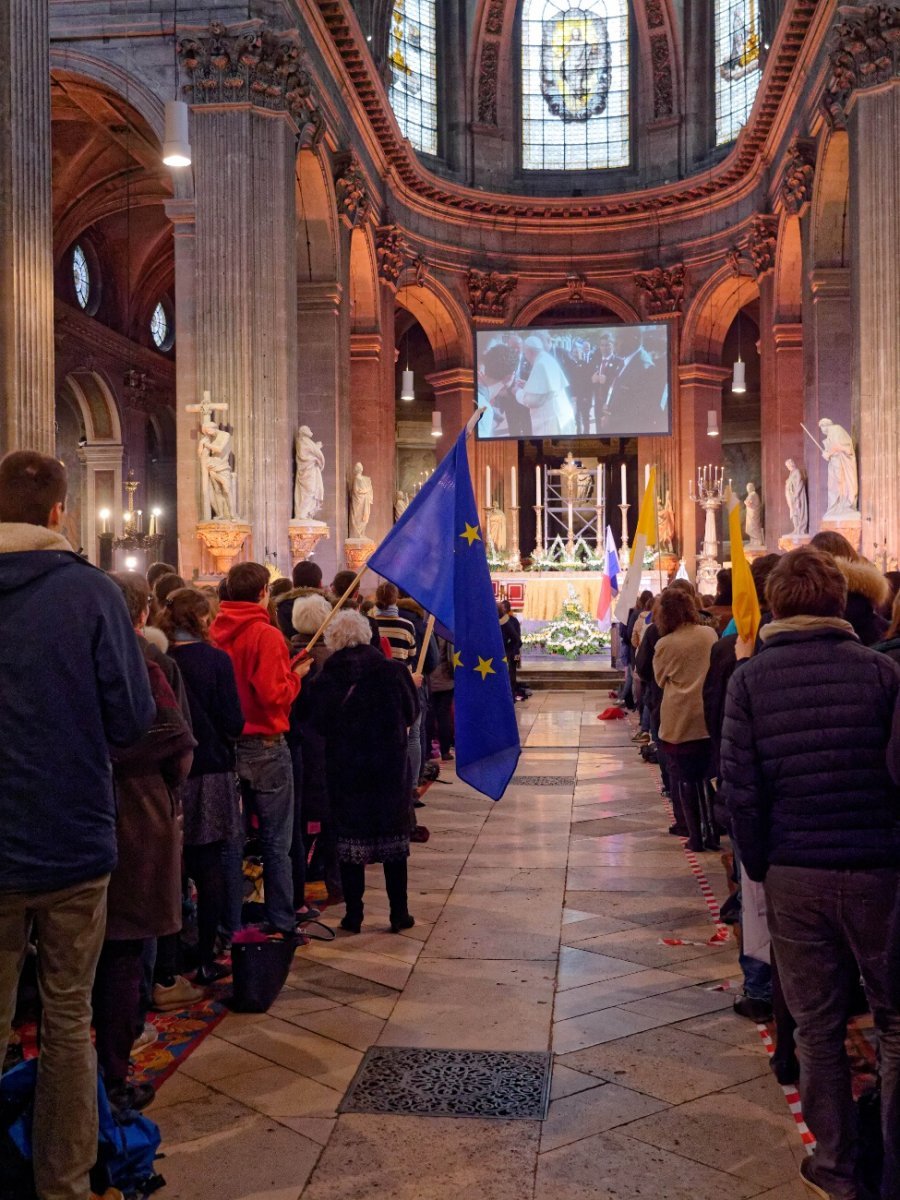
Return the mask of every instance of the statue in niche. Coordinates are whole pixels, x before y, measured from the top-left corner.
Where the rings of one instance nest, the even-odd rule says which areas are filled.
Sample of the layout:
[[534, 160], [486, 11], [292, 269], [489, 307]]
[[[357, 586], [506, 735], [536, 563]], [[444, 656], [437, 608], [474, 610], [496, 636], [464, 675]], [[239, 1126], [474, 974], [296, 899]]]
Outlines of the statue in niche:
[[410, 496], [405, 492], [401, 490], [397, 490], [395, 494], [394, 505], [394, 514], [395, 520], [399, 520], [408, 507], [410, 502]]
[[322, 451], [322, 443], [314, 441], [309, 427], [303, 424], [295, 437], [294, 517], [298, 520], [313, 520], [322, 507], [324, 499], [323, 471], [325, 467], [325, 460]]
[[748, 482], [746, 486], [745, 513], [745, 534], [751, 547], [764, 546], [764, 536], [761, 518], [761, 499], [753, 482]]
[[794, 537], [804, 536], [808, 534], [809, 528], [807, 485], [804, 474], [791, 457], [785, 461], [785, 466], [788, 471], [788, 476], [785, 485], [785, 496], [788, 508]]
[[857, 513], [858, 485], [858, 473], [855, 451], [850, 434], [841, 426], [824, 417], [818, 424], [824, 438], [822, 446], [822, 456], [828, 464], [827, 490], [828, 494], [828, 509], [824, 515], [826, 519]]
[[507, 523], [505, 511], [500, 507], [499, 502], [495, 499], [487, 517], [487, 530], [488, 542], [497, 551], [505, 551], [507, 542]]
[[359, 539], [365, 539], [367, 526], [369, 521], [374, 497], [374, 493], [371, 478], [364, 475], [362, 463], [357, 462], [354, 467], [350, 493], [350, 523], [351, 537]]
[[232, 435], [213, 421], [207, 421], [202, 424], [198, 447], [201, 471], [204, 509], [203, 519], [235, 520], [234, 486], [235, 482], [231, 459], [232, 453]]
[[675, 519], [675, 515], [671, 497], [671, 493], [668, 489], [665, 494], [665, 503], [658, 502], [659, 549], [661, 553], [674, 554]]

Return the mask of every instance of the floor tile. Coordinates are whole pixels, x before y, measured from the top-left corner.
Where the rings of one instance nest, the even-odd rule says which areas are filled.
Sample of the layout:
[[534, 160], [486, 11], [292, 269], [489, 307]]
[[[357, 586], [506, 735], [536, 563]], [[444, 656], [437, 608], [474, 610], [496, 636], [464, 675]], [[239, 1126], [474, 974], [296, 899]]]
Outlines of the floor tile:
[[666, 1107], [662, 1102], [620, 1086], [610, 1083], [551, 1101], [547, 1119], [542, 1123], [540, 1148], [543, 1153], [582, 1139], [637, 1120]]

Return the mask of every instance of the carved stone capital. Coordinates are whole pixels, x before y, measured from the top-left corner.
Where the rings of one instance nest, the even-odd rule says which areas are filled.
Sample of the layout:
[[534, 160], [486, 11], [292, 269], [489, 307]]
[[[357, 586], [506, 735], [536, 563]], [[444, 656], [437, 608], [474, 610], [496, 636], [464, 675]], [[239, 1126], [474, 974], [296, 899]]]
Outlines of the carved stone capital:
[[351, 150], [339, 164], [335, 182], [336, 199], [339, 216], [349, 228], [364, 224], [371, 211], [371, 202], [368, 195], [365, 178], [355, 153]]
[[241, 549], [244, 542], [251, 532], [250, 524], [236, 520], [210, 520], [197, 523], [197, 534], [213, 558], [215, 573], [223, 575], [227, 573]]
[[848, 107], [855, 91], [883, 83], [900, 73], [900, 3], [896, 0], [882, 0], [882, 2], [859, 5], [841, 5], [838, 10], [838, 18], [833, 28], [829, 55], [830, 69], [820, 103], [827, 120], [836, 129], [846, 128]]
[[788, 149], [788, 158], [780, 186], [780, 196], [785, 211], [792, 216], [802, 216], [808, 208], [813, 196], [815, 152], [815, 141], [807, 138], [793, 137]]
[[466, 275], [467, 296], [468, 306], [473, 317], [497, 320], [502, 320], [506, 317], [509, 301], [517, 286], [517, 276], [502, 276], [495, 272], [481, 272], [472, 268]]
[[568, 302], [578, 304], [585, 302], [584, 292], [587, 286], [587, 280], [584, 275], [576, 273], [571, 273], [566, 276], [565, 282], [569, 292]]
[[230, 31], [222, 22], [212, 21], [207, 34], [181, 38], [178, 44], [178, 52], [191, 79], [185, 90], [194, 105], [225, 105], [248, 104], [264, 110], [287, 112], [296, 122], [304, 144], [316, 147], [324, 131], [324, 119], [313, 98], [311, 78], [305, 62], [305, 54], [296, 31], [274, 32], [260, 22]]
[[645, 309], [648, 316], [663, 316], [681, 313], [683, 309], [685, 268], [683, 264], [676, 264], [670, 267], [656, 267], [647, 272], [635, 272], [634, 283], [645, 295]]
[[407, 246], [397, 226], [393, 224], [383, 224], [376, 228], [375, 239], [379, 278], [392, 289], [396, 289], [398, 281], [407, 261]]
[[760, 278], [775, 268], [776, 255], [778, 220], [776, 216], [759, 214], [753, 218], [750, 231], [743, 245], [749, 257], [757, 278]]

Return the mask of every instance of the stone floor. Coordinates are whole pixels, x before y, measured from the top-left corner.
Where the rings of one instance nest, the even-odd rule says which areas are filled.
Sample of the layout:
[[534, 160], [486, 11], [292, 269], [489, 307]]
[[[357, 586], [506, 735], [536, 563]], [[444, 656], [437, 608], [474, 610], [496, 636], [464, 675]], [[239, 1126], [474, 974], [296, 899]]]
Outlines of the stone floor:
[[[495, 806], [454, 780], [431, 787], [422, 816], [433, 833], [429, 844], [412, 848], [410, 903], [418, 924], [404, 936], [389, 934], [384, 894], [374, 873], [363, 934], [300, 950], [288, 986], [267, 1015], [230, 1015], [164, 1086], [151, 1112], [163, 1131], [168, 1200], [455, 1200], [462, 1194], [489, 1200], [742, 1200], [798, 1200], [805, 1194], [796, 1177], [803, 1148], [754, 1026], [730, 1013], [730, 996], [710, 986], [737, 975], [734, 945], [706, 947], [713, 925], [678, 842], [664, 833], [667, 822], [655, 771], [638, 761], [626, 722], [597, 723], [598, 695], [573, 691], [539, 693], [519, 709], [524, 749], [515, 783]], [[367, 1048], [373, 1045], [555, 1051], [551, 1103], [545, 1122], [340, 1114], [336, 1110]], [[713, 888], [721, 895], [725, 879], [716, 855], [706, 863]], [[674, 935], [694, 945], [666, 946], [660, 940]]]

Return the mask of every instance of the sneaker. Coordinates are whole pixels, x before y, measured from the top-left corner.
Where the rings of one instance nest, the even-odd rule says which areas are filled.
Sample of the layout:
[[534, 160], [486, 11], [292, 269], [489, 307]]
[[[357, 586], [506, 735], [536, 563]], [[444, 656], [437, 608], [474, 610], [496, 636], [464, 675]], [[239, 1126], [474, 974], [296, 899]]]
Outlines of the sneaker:
[[428, 841], [430, 836], [430, 832], [426, 826], [418, 825], [416, 829], [410, 834], [410, 841], [417, 843], [424, 843]]
[[155, 1090], [151, 1084], [128, 1082], [108, 1089], [107, 1095], [110, 1106], [116, 1113], [122, 1114], [138, 1112], [150, 1105], [155, 1098]]
[[778, 1083], [785, 1087], [795, 1085], [799, 1082], [800, 1074], [800, 1065], [795, 1053], [791, 1053], [781, 1057], [777, 1050], [770, 1059], [769, 1066]]
[[203, 989], [192, 985], [183, 975], [177, 975], [172, 985], [167, 987], [160, 984], [154, 984], [152, 997], [154, 1010], [162, 1012], [177, 1011], [189, 1008], [205, 999], [205, 993]]
[[139, 1055], [142, 1051], [155, 1043], [158, 1039], [158, 1034], [154, 1025], [149, 1022], [145, 1022], [143, 1029], [132, 1045], [131, 1054], [133, 1056]]
[[773, 1019], [773, 1014], [771, 1002], [745, 995], [736, 998], [733, 1002], [733, 1011], [738, 1015], [759, 1024], [767, 1023]]
[[651, 737], [649, 733], [641, 731], [631, 739], [638, 746], [647, 746], [651, 741]]
[[815, 1181], [812, 1175], [813, 1160], [809, 1157], [805, 1157], [800, 1163], [799, 1172], [801, 1180], [808, 1190], [823, 1200], [832, 1200], [830, 1194]]

